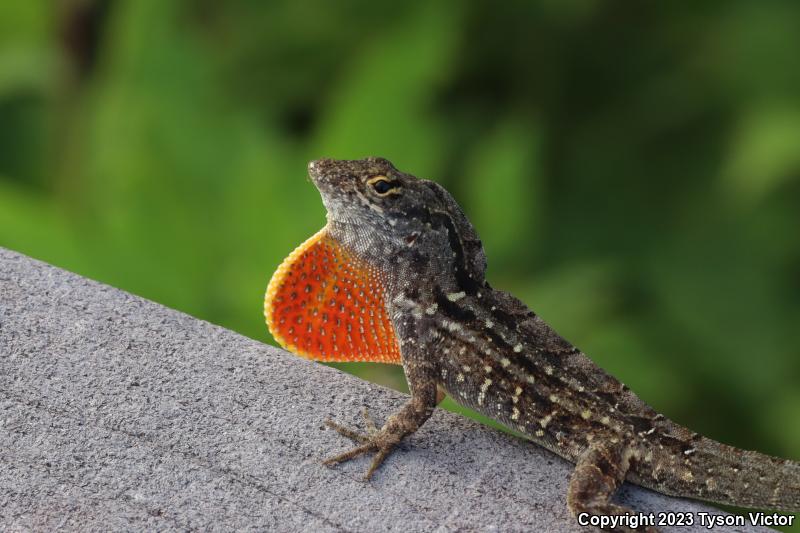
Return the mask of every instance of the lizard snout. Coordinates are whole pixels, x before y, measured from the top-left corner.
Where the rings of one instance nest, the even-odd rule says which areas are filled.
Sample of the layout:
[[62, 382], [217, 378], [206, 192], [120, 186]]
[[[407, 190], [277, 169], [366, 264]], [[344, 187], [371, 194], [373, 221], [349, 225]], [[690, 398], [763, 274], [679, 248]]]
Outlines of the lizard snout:
[[313, 182], [318, 185], [323, 182], [330, 183], [332, 173], [331, 171], [336, 161], [332, 159], [324, 158], [310, 161], [308, 165], [308, 173]]
[[311, 180], [320, 192], [329, 193], [348, 190], [354, 187], [356, 182], [355, 177], [356, 173], [349, 161], [342, 161], [334, 159], [324, 158], [309, 162], [308, 167], [308, 174]]

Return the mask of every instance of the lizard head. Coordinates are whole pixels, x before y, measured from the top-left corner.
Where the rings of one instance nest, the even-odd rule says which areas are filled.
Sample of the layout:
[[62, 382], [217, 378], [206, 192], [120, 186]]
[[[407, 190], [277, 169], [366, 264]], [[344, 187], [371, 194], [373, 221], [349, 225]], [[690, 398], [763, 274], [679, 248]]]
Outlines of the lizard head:
[[373, 361], [401, 363], [399, 347], [387, 302], [419, 302], [437, 290], [459, 293], [477, 293], [484, 285], [485, 258], [480, 240], [452, 196], [441, 185], [400, 172], [386, 159], [368, 158], [354, 161], [319, 160], [309, 163], [309, 176], [320, 192], [327, 211], [328, 224], [299, 246], [281, 263], [268, 284], [264, 304], [266, 322], [275, 339], [289, 350], [312, 359], [328, 361]]
[[387, 159], [370, 157], [362, 160], [344, 160], [322, 159], [309, 163], [309, 176], [319, 191], [327, 211], [328, 225], [331, 235], [350, 251], [362, 259], [390, 271], [403, 270], [397, 267], [409, 267], [416, 272], [453, 273], [457, 285], [468, 291], [477, 289], [483, 283], [486, 264], [482, 246], [476, 232], [450, 193], [437, 183], [400, 172]]

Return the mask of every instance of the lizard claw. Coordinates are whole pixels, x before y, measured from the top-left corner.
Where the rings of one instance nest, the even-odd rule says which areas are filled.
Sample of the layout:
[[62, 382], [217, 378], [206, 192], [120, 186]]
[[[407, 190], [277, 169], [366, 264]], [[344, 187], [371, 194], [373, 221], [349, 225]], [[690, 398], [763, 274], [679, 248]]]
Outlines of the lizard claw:
[[364, 478], [368, 482], [376, 470], [392, 452], [402, 438], [396, 431], [392, 431], [385, 427], [379, 430], [365, 408], [364, 413], [368, 433], [366, 435], [329, 420], [325, 420], [325, 425], [357, 443], [359, 445], [341, 454], [325, 459], [322, 464], [330, 466], [348, 461], [357, 457], [371, 452], [375, 452], [374, 458]]

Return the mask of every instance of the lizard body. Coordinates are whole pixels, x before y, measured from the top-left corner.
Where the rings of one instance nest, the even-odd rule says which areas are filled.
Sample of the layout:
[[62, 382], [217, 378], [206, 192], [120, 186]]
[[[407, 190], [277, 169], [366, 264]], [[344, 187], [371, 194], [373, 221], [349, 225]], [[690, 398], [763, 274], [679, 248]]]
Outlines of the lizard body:
[[326, 462], [337, 463], [367, 453], [375, 453], [368, 478], [402, 439], [417, 430], [431, 415], [442, 389], [458, 402], [495, 419], [577, 465], [566, 496], [571, 513], [609, 514], [631, 512], [609, 501], [624, 479], [667, 494], [739, 506], [792, 512], [800, 510], [800, 463], [731, 447], [694, 433], [656, 412], [619, 381], [605, 372], [512, 295], [492, 288], [485, 279], [486, 260], [479, 237], [451, 195], [440, 185], [398, 171], [385, 159], [371, 158], [355, 161], [320, 160], [309, 163], [309, 175], [320, 192], [329, 216], [326, 227], [292, 254], [272, 277], [265, 301], [265, 316], [275, 338], [290, 350], [316, 360], [368, 360], [402, 363], [412, 398], [379, 429], [366, 436], [333, 423], [328, 424], [360, 445]]

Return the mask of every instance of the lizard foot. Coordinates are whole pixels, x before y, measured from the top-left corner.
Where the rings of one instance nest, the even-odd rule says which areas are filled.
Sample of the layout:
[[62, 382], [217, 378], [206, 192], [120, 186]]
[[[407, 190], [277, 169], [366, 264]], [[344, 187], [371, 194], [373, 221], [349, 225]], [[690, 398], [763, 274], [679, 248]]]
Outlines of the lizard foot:
[[[630, 452], [621, 445], [607, 446], [597, 444], [584, 452], [577, 462], [569, 483], [567, 501], [570, 512], [577, 517], [583, 514], [602, 516], [615, 516], [636, 515], [631, 509], [612, 503], [610, 499], [622, 484], [630, 466]], [[658, 529], [647, 524], [637, 524], [636, 528], [628, 527], [627, 522], [619, 525], [610, 530], [621, 533], [639, 532], [648, 533], [659, 533]]]
[[396, 426], [389, 424], [385, 425], [382, 429], [378, 429], [365, 408], [363, 413], [367, 429], [367, 434], [360, 433], [330, 420], [325, 420], [325, 425], [360, 445], [343, 453], [329, 458], [322, 463], [329, 466], [345, 462], [367, 453], [374, 452], [373, 461], [365, 476], [365, 480], [369, 481], [375, 471], [392, 452], [404, 436], [403, 432], [397, 430]]

